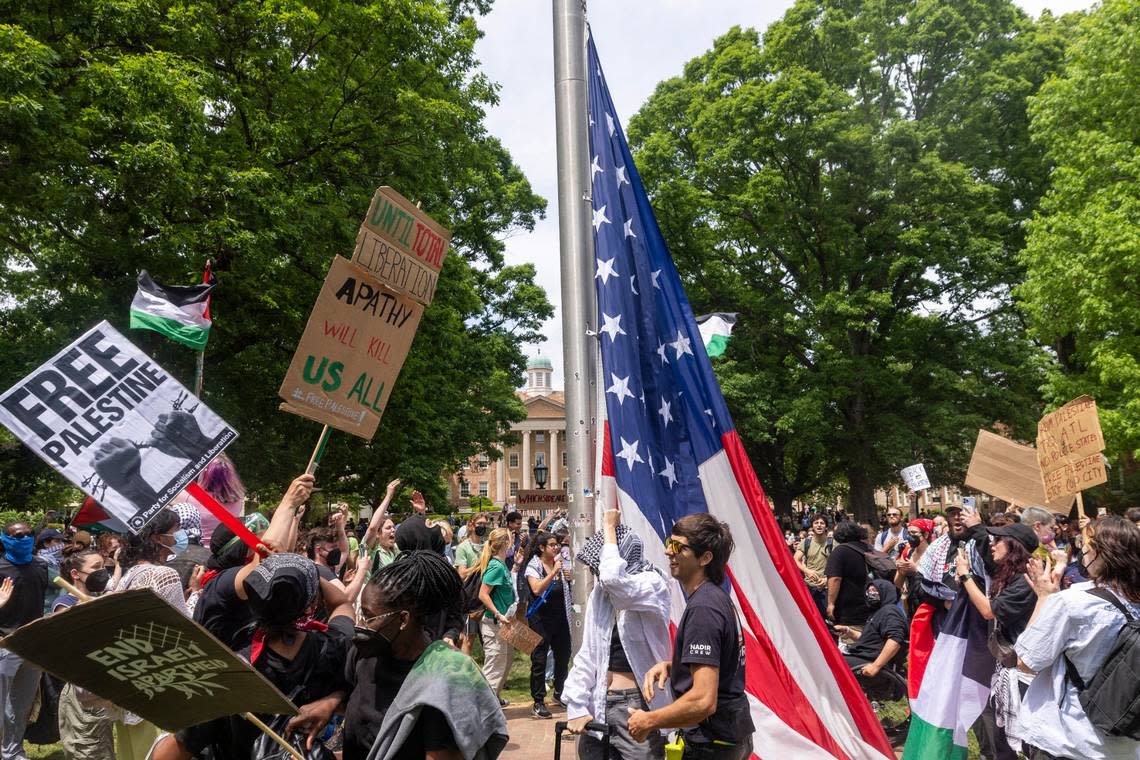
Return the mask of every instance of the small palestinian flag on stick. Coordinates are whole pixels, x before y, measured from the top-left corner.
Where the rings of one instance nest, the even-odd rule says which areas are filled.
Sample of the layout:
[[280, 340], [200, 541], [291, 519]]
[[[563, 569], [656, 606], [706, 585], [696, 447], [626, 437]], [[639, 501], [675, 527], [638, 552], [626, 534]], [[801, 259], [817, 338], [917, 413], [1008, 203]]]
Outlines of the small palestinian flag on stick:
[[216, 280], [208, 265], [204, 277], [204, 284], [191, 286], [166, 286], [156, 282], [144, 269], [138, 276], [138, 290], [132, 302], [130, 312], [130, 328], [154, 330], [175, 341], [198, 351], [204, 350], [211, 326], [210, 305], [211, 293], [216, 286]]
[[730, 336], [737, 319], [737, 313], [712, 313], [696, 317], [696, 321], [708, 356], [714, 358], [724, 354]]

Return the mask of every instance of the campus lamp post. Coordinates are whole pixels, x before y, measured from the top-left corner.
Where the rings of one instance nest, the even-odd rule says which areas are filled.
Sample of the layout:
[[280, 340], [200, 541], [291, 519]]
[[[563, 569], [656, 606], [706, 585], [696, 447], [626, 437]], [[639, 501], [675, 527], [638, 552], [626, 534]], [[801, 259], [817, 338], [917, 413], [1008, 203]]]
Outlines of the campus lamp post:
[[536, 485], [540, 490], [545, 489], [548, 476], [548, 467], [544, 464], [538, 464], [533, 467], [533, 473]]

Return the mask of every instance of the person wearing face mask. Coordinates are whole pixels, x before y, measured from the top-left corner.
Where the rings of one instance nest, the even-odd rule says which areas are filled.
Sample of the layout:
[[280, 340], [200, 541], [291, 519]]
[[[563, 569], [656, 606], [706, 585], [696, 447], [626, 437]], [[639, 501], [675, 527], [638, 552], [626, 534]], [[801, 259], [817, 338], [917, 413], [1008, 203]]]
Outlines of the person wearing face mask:
[[456, 549], [455, 566], [460, 576], [464, 580], [472, 574], [479, 563], [480, 558], [485, 541], [490, 529], [488, 516], [483, 513], [476, 513], [468, 520], [466, 536]]
[[[350, 688], [344, 677], [346, 659], [353, 632], [353, 610], [350, 604], [318, 574], [314, 562], [298, 554], [276, 553], [251, 564], [252, 569], [243, 580], [243, 590], [255, 622], [251, 643], [241, 652], [251, 665], [300, 708], [297, 716], [258, 716], [285, 736], [300, 733], [310, 757], [332, 760], [333, 754], [319, 745], [317, 740]], [[155, 748], [152, 760], [189, 760], [194, 757], [239, 760], [275, 756], [279, 749], [255, 726], [237, 715], [210, 721], [164, 737]], [[323, 604], [331, 610], [327, 626], [312, 617], [323, 597]]]
[[[47, 563], [34, 555], [35, 540], [32, 529], [25, 521], [8, 523], [0, 537], [4, 551], [0, 561], [0, 578], [12, 580], [12, 591], [7, 603], [0, 610], [0, 634], [6, 635], [44, 615], [44, 598], [49, 585]], [[41, 671], [38, 667], [6, 649], [0, 647], [0, 741], [0, 757], [4, 760], [27, 760], [23, 748], [23, 738], [29, 713], [36, 695]]]
[[579, 735], [578, 755], [581, 760], [596, 760], [604, 755], [601, 741], [585, 732], [585, 726], [597, 717], [599, 721], [616, 727], [612, 750], [620, 760], [649, 760], [663, 756], [665, 742], [660, 732], [651, 732], [643, 743], [632, 739], [627, 723], [630, 707], [643, 710], [666, 707], [672, 700], [670, 688], [661, 688], [648, 703], [639, 687], [653, 666], [669, 658], [672, 644], [669, 632], [670, 591], [668, 581], [662, 572], [644, 560], [641, 537], [620, 523], [620, 511], [608, 509], [603, 516], [603, 530], [587, 539], [577, 556], [597, 579], [587, 603], [583, 627], [583, 640], [562, 693], [567, 709], [568, 731]]
[[567, 675], [571, 651], [570, 628], [570, 589], [562, 563], [561, 545], [553, 535], [540, 532], [535, 538], [525, 573], [525, 581], [528, 585], [532, 600], [526, 612], [530, 626], [544, 638], [531, 654], [530, 690], [533, 701], [533, 715], [538, 718], [553, 717], [545, 705], [548, 649], [553, 653], [553, 683], [555, 700], [562, 703], [562, 692]]
[[49, 590], [45, 599], [45, 614], [50, 612], [54, 598], [55, 579], [60, 576], [60, 566], [67, 541], [64, 535], [59, 531], [53, 528], [46, 528], [38, 533], [35, 544], [37, 557], [45, 562], [48, 568]]
[[352, 686], [346, 705], [343, 760], [457, 760], [464, 757], [496, 758], [507, 742], [507, 727], [496, 697], [472, 660], [435, 639], [433, 620], [451, 617], [459, 608], [463, 588], [456, 570], [439, 554], [429, 551], [414, 551], [400, 555], [394, 562], [378, 570], [362, 594], [360, 615], [347, 665], [347, 676]]
[[195, 570], [205, 564], [211, 552], [202, 545], [202, 523], [200, 514], [196, 506], [189, 504], [177, 503], [170, 506], [178, 515], [180, 528], [187, 536], [187, 547], [176, 556], [168, 560], [165, 564], [177, 571], [187, 596], [188, 609], [192, 612], [197, 596], [191, 594]]
[[[58, 720], [60, 739], [66, 757], [70, 760], [101, 760], [114, 756], [113, 726], [114, 716], [112, 709], [101, 703], [92, 704], [88, 694], [68, 682], [61, 688], [58, 706]], [[97, 550], [80, 547], [68, 548], [61, 564], [61, 575], [79, 590], [92, 597], [102, 595], [110, 583], [111, 575], [104, 565], [104, 558]], [[63, 593], [54, 601], [52, 614], [67, 610], [80, 600], [70, 593]]]
[[860, 674], [873, 680], [880, 671], [899, 659], [906, 646], [907, 636], [907, 620], [898, 606], [898, 591], [892, 582], [884, 580], [872, 580], [865, 588], [865, 605], [873, 612], [861, 631], [838, 625], [834, 628], [842, 635], [850, 635], [855, 641], [844, 656], [849, 666], [863, 665]]
[[899, 553], [899, 557], [896, 561], [897, 572], [894, 580], [895, 584], [905, 595], [904, 606], [908, 619], [914, 616], [920, 603], [920, 577], [917, 571], [918, 563], [928, 548], [932, 539], [934, 528], [933, 522], [925, 518], [919, 518], [908, 522], [906, 541]]

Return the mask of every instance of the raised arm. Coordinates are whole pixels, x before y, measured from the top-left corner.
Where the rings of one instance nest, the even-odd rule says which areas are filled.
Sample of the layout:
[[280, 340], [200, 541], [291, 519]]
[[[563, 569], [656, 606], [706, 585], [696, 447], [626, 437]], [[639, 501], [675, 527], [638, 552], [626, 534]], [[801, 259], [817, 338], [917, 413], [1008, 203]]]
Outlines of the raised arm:
[[371, 551], [379, 539], [380, 530], [387, 516], [387, 511], [396, 491], [400, 484], [400, 479], [393, 479], [387, 486], [384, 498], [373, 514], [367, 527], [364, 538], [364, 546]]
[[267, 545], [275, 547], [291, 547], [291, 536], [295, 541], [294, 532], [294, 517], [296, 512], [308, 499], [314, 486], [315, 480], [314, 476], [310, 474], [303, 474], [293, 480], [271, 518], [270, 523], [262, 538]]

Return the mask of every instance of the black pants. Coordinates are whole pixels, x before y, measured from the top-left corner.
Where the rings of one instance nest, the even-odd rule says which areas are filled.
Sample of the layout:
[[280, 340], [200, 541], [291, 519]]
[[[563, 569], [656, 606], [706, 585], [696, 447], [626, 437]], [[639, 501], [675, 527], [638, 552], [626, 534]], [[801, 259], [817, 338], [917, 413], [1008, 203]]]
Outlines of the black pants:
[[546, 694], [545, 676], [548, 648], [553, 650], [554, 658], [554, 694], [560, 697], [568, 673], [571, 650], [571, 638], [569, 624], [563, 607], [561, 605], [545, 614], [541, 609], [528, 622], [535, 631], [544, 637], [531, 655], [531, 668], [530, 683], [531, 695], [535, 702], [544, 701]]

